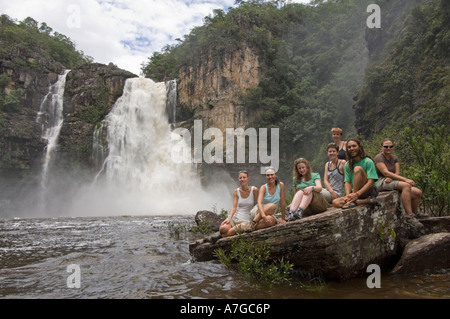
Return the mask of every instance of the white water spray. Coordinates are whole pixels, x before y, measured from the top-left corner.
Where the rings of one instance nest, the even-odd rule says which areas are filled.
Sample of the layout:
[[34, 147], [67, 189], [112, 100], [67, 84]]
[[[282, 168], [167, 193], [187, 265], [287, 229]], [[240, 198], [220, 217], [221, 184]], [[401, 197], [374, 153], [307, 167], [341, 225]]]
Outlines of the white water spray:
[[228, 197], [228, 190], [226, 195], [203, 191], [195, 166], [191, 164], [177, 164], [172, 161], [171, 156], [172, 141], [171, 136], [171, 127], [166, 110], [166, 104], [169, 91], [164, 82], [156, 83], [150, 79], [142, 78], [126, 79], [123, 95], [117, 101], [105, 120], [107, 133], [108, 154], [101, 170], [96, 179], [96, 184], [103, 176], [106, 187], [113, 189], [114, 198], [110, 197], [116, 212], [123, 214], [191, 214], [201, 209], [211, 209], [214, 204]]

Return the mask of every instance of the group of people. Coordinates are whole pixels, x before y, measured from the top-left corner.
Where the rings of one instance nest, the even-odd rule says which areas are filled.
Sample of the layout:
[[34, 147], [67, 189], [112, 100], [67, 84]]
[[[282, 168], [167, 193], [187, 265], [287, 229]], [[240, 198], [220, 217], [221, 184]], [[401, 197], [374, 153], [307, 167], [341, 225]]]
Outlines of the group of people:
[[[365, 204], [378, 205], [377, 197], [380, 191], [398, 190], [401, 194], [401, 201], [407, 216], [412, 217], [417, 213], [422, 194], [413, 181], [400, 175], [400, 166], [397, 156], [393, 155], [394, 145], [393, 141], [388, 138], [383, 139], [380, 152], [373, 159], [366, 153], [360, 139], [352, 138], [342, 142], [343, 131], [339, 128], [334, 128], [330, 131], [335, 142], [328, 144], [326, 152], [329, 158], [324, 167], [324, 188], [322, 184], [320, 174], [312, 172], [309, 162], [305, 158], [300, 158], [294, 161], [293, 170], [293, 186], [295, 193], [289, 206], [286, 206], [284, 182], [279, 181], [274, 167], [266, 167], [265, 174], [267, 183], [258, 188], [250, 185], [250, 178], [247, 171], [240, 171], [238, 178], [241, 187], [234, 190], [233, 199], [233, 204], [228, 216], [222, 223], [219, 230], [221, 238], [234, 235], [238, 232], [243, 232], [271, 227], [278, 223], [284, 223], [297, 220], [303, 217], [323, 212], [331, 205], [337, 208], [347, 209]], [[279, 206], [281, 210], [281, 219], [274, 218]]]

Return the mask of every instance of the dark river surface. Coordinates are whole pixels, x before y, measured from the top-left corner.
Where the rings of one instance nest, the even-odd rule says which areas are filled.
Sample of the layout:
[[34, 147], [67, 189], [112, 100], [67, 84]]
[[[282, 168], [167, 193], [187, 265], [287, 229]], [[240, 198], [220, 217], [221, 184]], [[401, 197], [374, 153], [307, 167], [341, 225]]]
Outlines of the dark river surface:
[[225, 268], [219, 261], [201, 262], [190, 262], [189, 241], [196, 239], [188, 230], [194, 225], [194, 216], [118, 216], [120, 217], [34, 218], [20, 218], [0, 219], [0, 299], [149, 299], [153, 298], [176, 299], [194, 298], [217, 299], [409, 299], [450, 299], [450, 273], [401, 277], [385, 274], [381, 275], [381, 288], [368, 288], [364, 277], [342, 282], [317, 283], [305, 278], [293, 278], [290, 284], [269, 287], [260, 285], [242, 276], [234, 270]]

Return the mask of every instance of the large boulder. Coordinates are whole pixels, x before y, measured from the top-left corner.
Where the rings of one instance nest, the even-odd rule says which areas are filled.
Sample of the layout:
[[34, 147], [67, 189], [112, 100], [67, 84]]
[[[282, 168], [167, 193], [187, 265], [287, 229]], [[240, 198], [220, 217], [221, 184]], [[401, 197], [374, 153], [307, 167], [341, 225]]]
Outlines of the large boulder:
[[211, 211], [205, 210], [201, 210], [196, 213], [195, 217], [195, 221], [198, 227], [206, 227], [211, 231], [218, 231], [221, 223], [222, 223], [222, 218], [217, 214]]
[[[314, 275], [321, 275], [329, 279], [340, 281], [367, 274], [367, 265], [376, 264], [385, 269], [394, 265], [401, 253], [397, 233], [402, 227], [404, 216], [398, 208], [399, 192], [383, 192], [378, 196], [382, 207], [372, 207], [365, 205], [346, 210], [329, 208], [326, 212], [283, 224], [249, 233], [241, 234], [242, 237], [252, 241], [263, 241], [269, 244], [271, 258], [276, 259], [284, 258], [292, 263], [297, 270]], [[204, 261], [216, 258], [214, 251], [219, 247], [229, 252], [234, 236], [220, 239], [215, 243], [204, 241], [198, 241], [190, 244], [190, 253], [195, 261]]]
[[445, 232], [443, 233], [437, 233], [426, 235], [410, 241], [406, 246], [400, 260], [391, 272], [393, 274], [420, 274], [430, 272], [436, 272], [450, 270], [450, 232]]

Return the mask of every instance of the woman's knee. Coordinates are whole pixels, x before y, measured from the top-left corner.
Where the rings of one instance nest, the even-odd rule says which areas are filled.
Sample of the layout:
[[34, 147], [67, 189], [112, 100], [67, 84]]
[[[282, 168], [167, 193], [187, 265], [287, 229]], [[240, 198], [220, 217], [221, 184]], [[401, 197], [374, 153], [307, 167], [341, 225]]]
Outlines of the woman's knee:
[[221, 225], [219, 229], [219, 232], [223, 234], [228, 232], [232, 227], [232, 226], [228, 224], [226, 225]]
[[269, 221], [265, 220], [266, 227], [271, 227], [275, 225], [276, 225], [276, 219], [272, 216], [271, 215], [272, 219], [271, 217]]
[[265, 213], [270, 215], [274, 214], [277, 207], [274, 203], [269, 203], [263, 206], [264, 210]]

